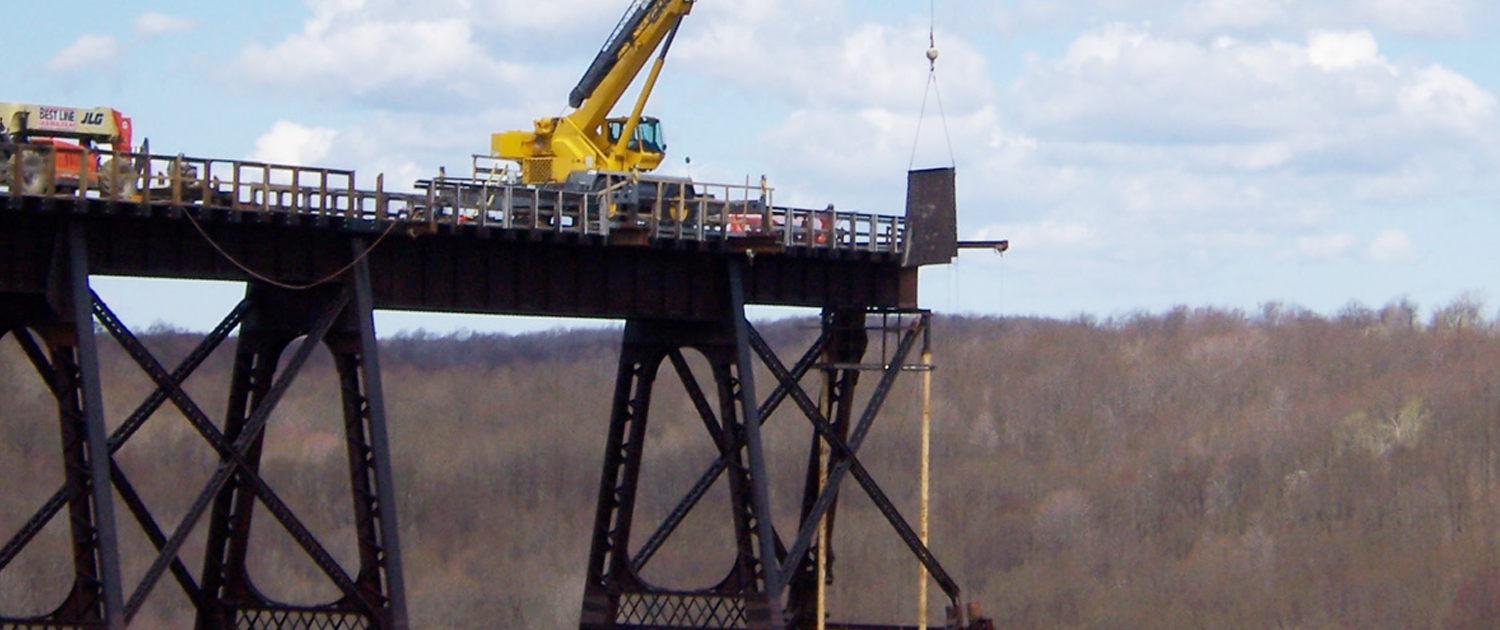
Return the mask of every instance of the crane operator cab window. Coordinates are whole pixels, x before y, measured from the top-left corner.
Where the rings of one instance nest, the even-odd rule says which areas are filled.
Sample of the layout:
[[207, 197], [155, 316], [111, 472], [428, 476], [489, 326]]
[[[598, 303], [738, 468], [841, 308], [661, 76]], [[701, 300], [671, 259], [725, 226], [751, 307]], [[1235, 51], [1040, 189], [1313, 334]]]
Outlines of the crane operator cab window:
[[[665, 147], [662, 136], [659, 119], [651, 117], [642, 117], [639, 122], [631, 139], [626, 145], [629, 150], [650, 153], [664, 153]], [[607, 129], [608, 141], [612, 144], [617, 142], [623, 132], [627, 122], [626, 118], [616, 118], [607, 120]]]

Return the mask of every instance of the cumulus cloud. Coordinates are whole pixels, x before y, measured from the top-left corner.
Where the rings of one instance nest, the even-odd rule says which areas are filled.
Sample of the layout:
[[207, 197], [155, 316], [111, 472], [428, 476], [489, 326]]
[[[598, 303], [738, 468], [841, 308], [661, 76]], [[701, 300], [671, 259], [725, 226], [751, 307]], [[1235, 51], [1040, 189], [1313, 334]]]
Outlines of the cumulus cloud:
[[1327, 72], [1335, 72], [1349, 70], [1365, 66], [1386, 66], [1385, 60], [1378, 54], [1378, 45], [1374, 36], [1367, 30], [1344, 32], [1315, 31], [1309, 36], [1306, 51], [1308, 59], [1314, 66]]
[[501, 86], [515, 80], [519, 69], [487, 58], [473, 39], [471, 27], [461, 19], [443, 18], [409, 23], [381, 22], [311, 22], [303, 32], [270, 46], [251, 43], [242, 51], [235, 64], [250, 81], [264, 85], [314, 90], [331, 96], [353, 98], [379, 96], [388, 105], [428, 106], [442, 108], [443, 102], [458, 98], [473, 101], [483, 95], [482, 86]]
[[1222, 38], [1207, 44], [1161, 36], [1141, 27], [1109, 25], [1081, 35], [1062, 58], [1035, 63], [1010, 90], [1015, 114], [1026, 132], [1062, 141], [1101, 143], [1159, 149], [1176, 162], [1247, 171], [1285, 168], [1300, 173], [1387, 173], [1415, 165], [1422, 155], [1435, 152], [1487, 153], [1496, 141], [1496, 99], [1470, 80], [1442, 66], [1398, 66], [1380, 55], [1376, 40], [1369, 31], [1313, 32], [1304, 43], [1269, 40], [1250, 42]]
[[316, 127], [307, 127], [288, 121], [277, 121], [272, 128], [256, 140], [254, 152], [247, 156], [248, 160], [277, 164], [300, 165], [318, 165], [328, 154], [338, 133], [335, 129]]
[[607, 30], [590, 19], [568, 19], [576, 16], [603, 15], [601, 6], [618, 4], [604, 0], [561, 0], [548, 5], [548, 10], [521, 9], [517, 0], [445, 0], [417, 5], [389, 0], [319, 0], [310, 4], [314, 13], [305, 20], [301, 30], [272, 43], [248, 42], [233, 62], [239, 76], [258, 86], [372, 104], [391, 110], [456, 111], [489, 100], [535, 97], [539, 85], [555, 100], [561, 100], [563, 80], [546, 69], [549, 58], [556, 57], [555, 43], [585, 22], [600, 32], [601, 41]]
[[471, 165], [469, 155], [487, 150], [489, 121], [520, 116], [515, 110], [486, 110], [465, 114], [442, 117], [438, 120], [424, 112], [376, 112], [337, 128], [303, 124], [289, 120], [278, 121], [260, 135], [247, 159], [277, 164], [310, 165], [356, 171], [356, 186], [363, 189], [374, 189], [377, 176], [384, 175], [383, 188], [389, 191], [411, 191], [418, 179], [431, 178], [444, 166], [451, 175], [468, 175]]
[[135, 30], [137, 35], [148, 38], [173, 33], [190, 31], [195, 27], [195, 23], [187, 18], [155, 12], [147, 12], [138, 16], [135, 21]]
[[100, 69], [111, 71], [117, 69], [123, 50], [119, 42], [113, 37], [105, 35], [83, 35], [49, 59], [42, 67], [49, 72], [66, 73]]
[[701, 101], [729, 92], [755, 101], [754, 117], [762, 128], [747, 139], [752, 150], [726, 174], [737, 179], [742, 172], [767, 172], [778, 189], [777, 201], [820, 208], [830, 201], [851, 209], [899, 212], [902, 173], [913, 160], [921, 166], [948, 165], [951, 160], [940, 118], [939, 97], [953, 138], [966, 137], [984, 144], [1000, 133], [994, 83], [981, 49], [957, 33], [938, 31], [938, 92], [929, 92], [925, 118], [922, 113], [929, 66], [924, 54], [929, 45], [927, 18], [875, 20], [837, 0], [748, 0], [744, 2], [698, 3], [673, 47], [670, 71], [681, 92]]
[[[1138, 300], [1150, 291], [1234, 294], [1220, 280], [1233, 269], [1255, 275], [1243, 262], [1251, 257], [1276, 265], [1294, 266], [1353, 256], [1393, 263], [1420, 261], [1420, 251], [1405, 233], [1390, 230], [1368, 241], [1354, 235], [1372, 207], [1384, 213], [1428, 212], [1455, 195], [1494, 195], [1500, 188], [1492, 179], [1500, 152], [1500, 106], [1493, 95], [1450, 67], [1388, 57], [1376, 32], [1365, 28], [1306, 30], [1291, 38], [1246, 33], [1195, 35], [1175, 25], [1112, 23], [1083, 29], [1060, 54], [1031, 54], [1016, 80], [1005, 86], [998, 113], [981, 128], [958, 133], [961, 229], [978, 219], [988, 238], [1011, 238], [1016, 252], [1006, 263], [1039, 275], [1033, 291], [1070, 282], [1081, 274], [1121, 290], [1120, 300]], [[1242, 24], [1272, 20], [1307, 3], [1226, 2], [1198, 3], [1239, 10]], [[977, 151], [979, 137], [993, 139]]]
[[1368, 256], [1372, 261], [1384, 263], [1399, 263], [1412, 262], [1418, 259], [1419, 253], [1406, 233], [1399, 230], [1390, 229], [1379, 232], [1372, 240], [1368, 249]]

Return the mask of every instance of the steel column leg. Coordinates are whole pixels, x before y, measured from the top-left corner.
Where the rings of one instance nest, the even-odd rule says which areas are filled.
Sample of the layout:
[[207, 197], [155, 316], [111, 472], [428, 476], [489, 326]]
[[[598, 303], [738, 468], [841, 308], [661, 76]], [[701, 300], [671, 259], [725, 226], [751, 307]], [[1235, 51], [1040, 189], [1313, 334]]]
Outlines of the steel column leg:
[[[810, 548], [807, 556], [788, 577], [788, 601], [789, 627], [803, 629], [816, 627], [816, 592], [824, 586], [817, 582], [817, 563], [820, 557], [825, 558], [831, 581], [834, 557], [832, 543], [837, 504], [836, 500], [829, 506], [825, 524], [827, 549]], [[823, 313], [822, 334], [830, 340], [824, 352], [824, 364], [832, 366], [846, 366], [857, 364], [862, 360], [868, 345], [864, 309], [839, 309]], [[823, 370], [827, 379], [829, 419], [834, 433], [842, 440], [847, 440], [859, 370], [827, 366]], [[813, 431], [799, 521], [806, 522], [811, 515], [821, 488], [820, 469], [823, 438]], [[828, 467], [841, 459], [836, 451], [830, 451]]]
[[747, 604], [747, 622], [751, 628], [767, 628], [773, 630], [783, 627], [780, 597], [783, 581], [770, 502], [769, 483], [761, 434], [761, 421], [754, 382], [754, 355], [751, 348], [751, 329], [745, 314], [744, 261], [736, 260], [728, 264], [731, 305], [730, 316], [733, 328], [739, 387], [736, 403], [743, 415], [743, 432], [751, 481], [752, 509], [760, 550], [762, 587], [758, 596]]
[[[402, 630], [408, 627], [394, 495], [394, 487], [373, 318], [373, 304], [367, 264], [361, 258], [354, 268], [355, 289], [351, 315], [352, 331], [330, 336], [328, 345], [333, 351], [340, 378], [353, 504], [360, 557], [360, 569], [355, 581], [367, 602], [381, 602], [379, 627]], [[356, 243], [356, 257], [362, 252], [362, 243]]]
[[103, 402], [92, 316], [93, 297], [88, 284], [87, 251], [83, 224], [73, 220], [68, 226], [68, 261], [72, 320], [77, 347], [77, 382], [83, 405], [83, 417], [100, 579], [102, 588], [105, 626], [111, 630], [122, 630], [125, 626], [123, 587], [121, 579], [110, 472], [110, 455], [103, 412]]
[[[32, 519], [0, 552], [0, 569], [6, 565], [57, 510], [67, 506], [73, 549], [74, 584], [59, 608], [37, 620], [0, 619], [0, 626], [29, 623], [59, 627], [100, 627], [116, 630], [124, 629], [123, 590], [114, 517], [110, 449], [106, 435], [98, 361], [91, 311], [92, 296], [88, 286], [87, 248], [82, 223], [68, 220], [62, 228], [55, 243], [51, 277], [58, 291], [50, 296], [10, 297], [2, 315], [7, 333], [11, 331], [57, 401], [65, 479], [62, 497]], [[42, 334], [46, 349], [37, 343], [27, 326]]]
[[658, 368], [665, 355], [645, 342], [650, 335], [650, 323], [634, 320], [627, 323], [620, 357], [600, 485], [580, 622], [582, 627], [612, 627], [618, 623], [621, 591], [638, 586], [628, 562], [628, 547], [633, 511], [652, 385]]

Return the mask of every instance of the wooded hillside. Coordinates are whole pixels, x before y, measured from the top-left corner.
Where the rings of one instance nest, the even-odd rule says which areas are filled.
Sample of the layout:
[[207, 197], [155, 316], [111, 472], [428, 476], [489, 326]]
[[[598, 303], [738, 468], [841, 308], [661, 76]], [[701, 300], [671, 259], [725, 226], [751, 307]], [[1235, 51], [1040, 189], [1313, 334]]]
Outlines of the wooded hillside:
[[[1500, 334], [1475, 300], [1461, 299], [1426, 314], [1404, 300], [1376, 309], [1353, 305], [1330, 317], [1272, 304], [1257, 313], [1185, 309], [1109, 319], [936, 318], [933, 549], [973, 599], [1004, 629], [1494, 629], [1500, 623]], [[393, 444], [413, 628], [565, 628], [576, 624], [615, 366], [617, 330], [519, 336], [405, 337], [384, 341], [382, 359]], [[263, 468], [270, 483], [346, 563], [355, 558], [336, 381], [324, 356], [289, 393], [270, 425]], [[54, 404], [13, 341], [0, 342], [0, 538], [8, 538], [62, 480]], [[847, 485], [835, 540], [833, 618], [914, 624], [916, 566], [856, 486]], [[118, 460], [168, 528], [217, 464], [209, 448], [177, 413], [164, 410], [121, 453]], [[713, 458], [713, 447], [676, 380], [662, 375], [653, 405], [640, 519], [653, 525]], [[902, 380], [860, 456], [911, 521], [916, 519], [917, 377]], [[720, 486], [652, 566], [647, 577], [675, 586], [703, 586], [723, 576], [732, 547], [725, 492]], [[66, 518], [59, 518], [0, 578], [0, 612], [43, 613], [59, 602], [70, 574]], [[316, 569], [262, 511], [251, 546], [257, 586], [279, 600], [316, 604], [333, 596]], [[808, 446], [808, 424], [787, 409], [767, 422], [778, 527], [791, 527]], [[145, 396], [147, 380], [116, 347], [104, 345], [108, 416], [117, 421]], [[231, 342], [186, 387], [210, 413], [219, 413], [226, 396]], [[142, 627], [192, 627], [188, 604], [170, 580], [156, 588]], [[816, 333], [810, 320], [764, 324], [761, 331], [787, 353], [799, 352]], [[121, 525], [127, 581], [146, 570], [148, 544], [128, 519]], [[147, 341], [169, 364], [196, 344], [196, 335], [156, 329]], [[202, 531], [188, 546], [187, 566], [198, 571]]]

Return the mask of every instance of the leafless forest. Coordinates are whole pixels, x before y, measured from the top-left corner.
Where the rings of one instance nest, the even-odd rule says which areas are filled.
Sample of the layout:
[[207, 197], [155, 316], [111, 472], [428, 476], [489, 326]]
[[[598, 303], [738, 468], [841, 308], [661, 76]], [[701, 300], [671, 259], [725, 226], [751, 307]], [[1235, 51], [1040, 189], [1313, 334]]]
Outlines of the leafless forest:
[[[1353, 304], [1330, 316], [1272, 304], [1255, 313], [1186, 309], [1097, 320], [938, 317], [935, 326], [933, 548], [965, 589], [1005, 629], [1487, 629], [1500, 625], [1500, 334], [1477, 300], [1463, 298], [1427, 310], [1402, 300], [1376, 308]], [[565, 628], [576, 621], [615, 366], [618, 331], [387, 339], [382, 350], [410, 604], [415, 628]], [[336, 383], [329, 361], [311, 365], [271, 420], [263, 468], [270, 483], [343, 560], [355, 558]], [[62, 480], [54, 404], [13, 341], [0, 343], [0, 537], [9, 537]], [[838, 619], [914, 623], [917, 567], [856, 486], [849, 484], [835, 535], [833, 616]], [[164, 410], [120, 453], [119, 462], [169, 528], [217, 464], [209, 448], [179, 415]], [[679, 384], [663, 373], [653, 407], [640, 519], [649, 530], [713, 457], [713, 449]], [[915, 521], [919, 381], [907, 375], [894, 393], [860, 456], [911, 520]], [[705, 586], [726, 571], [732, 543], [725, 492], [721, 486], [647, 572], [648, 578], [670, 586]], [[61, 599], [69, 569], [66, 520], [60, 517], [0, 578], [0, 611], [42, 613]], [[269, 519], [260, 518], [251, 544], [257, 585], [277, 599], [310, 604], [333, 597], [317, 570]], [[789, 537], [810, 437], [807, 423], [787, 409], [767, 422], [778, 524]], [[145, 396], [147, 379], [116, 347], [103, 347], [107, 415], [119, 420]], [[191, 627], [189, 605], [169, 579], [157, 588], [140, 622], [145, 627]], [[187, 385], [211, 413], [225, 401], [231, 354], [226, 346]], [[762, 331], [787, 354], [798, 353], [815, 334], [810, 320], [762, 324]], [[146, 570], [149, 545], [127, 518], [121, 525], [127, 581]], [[147, 342], [170, 363], [196, 344], [196, 335], [155, 329]]]

